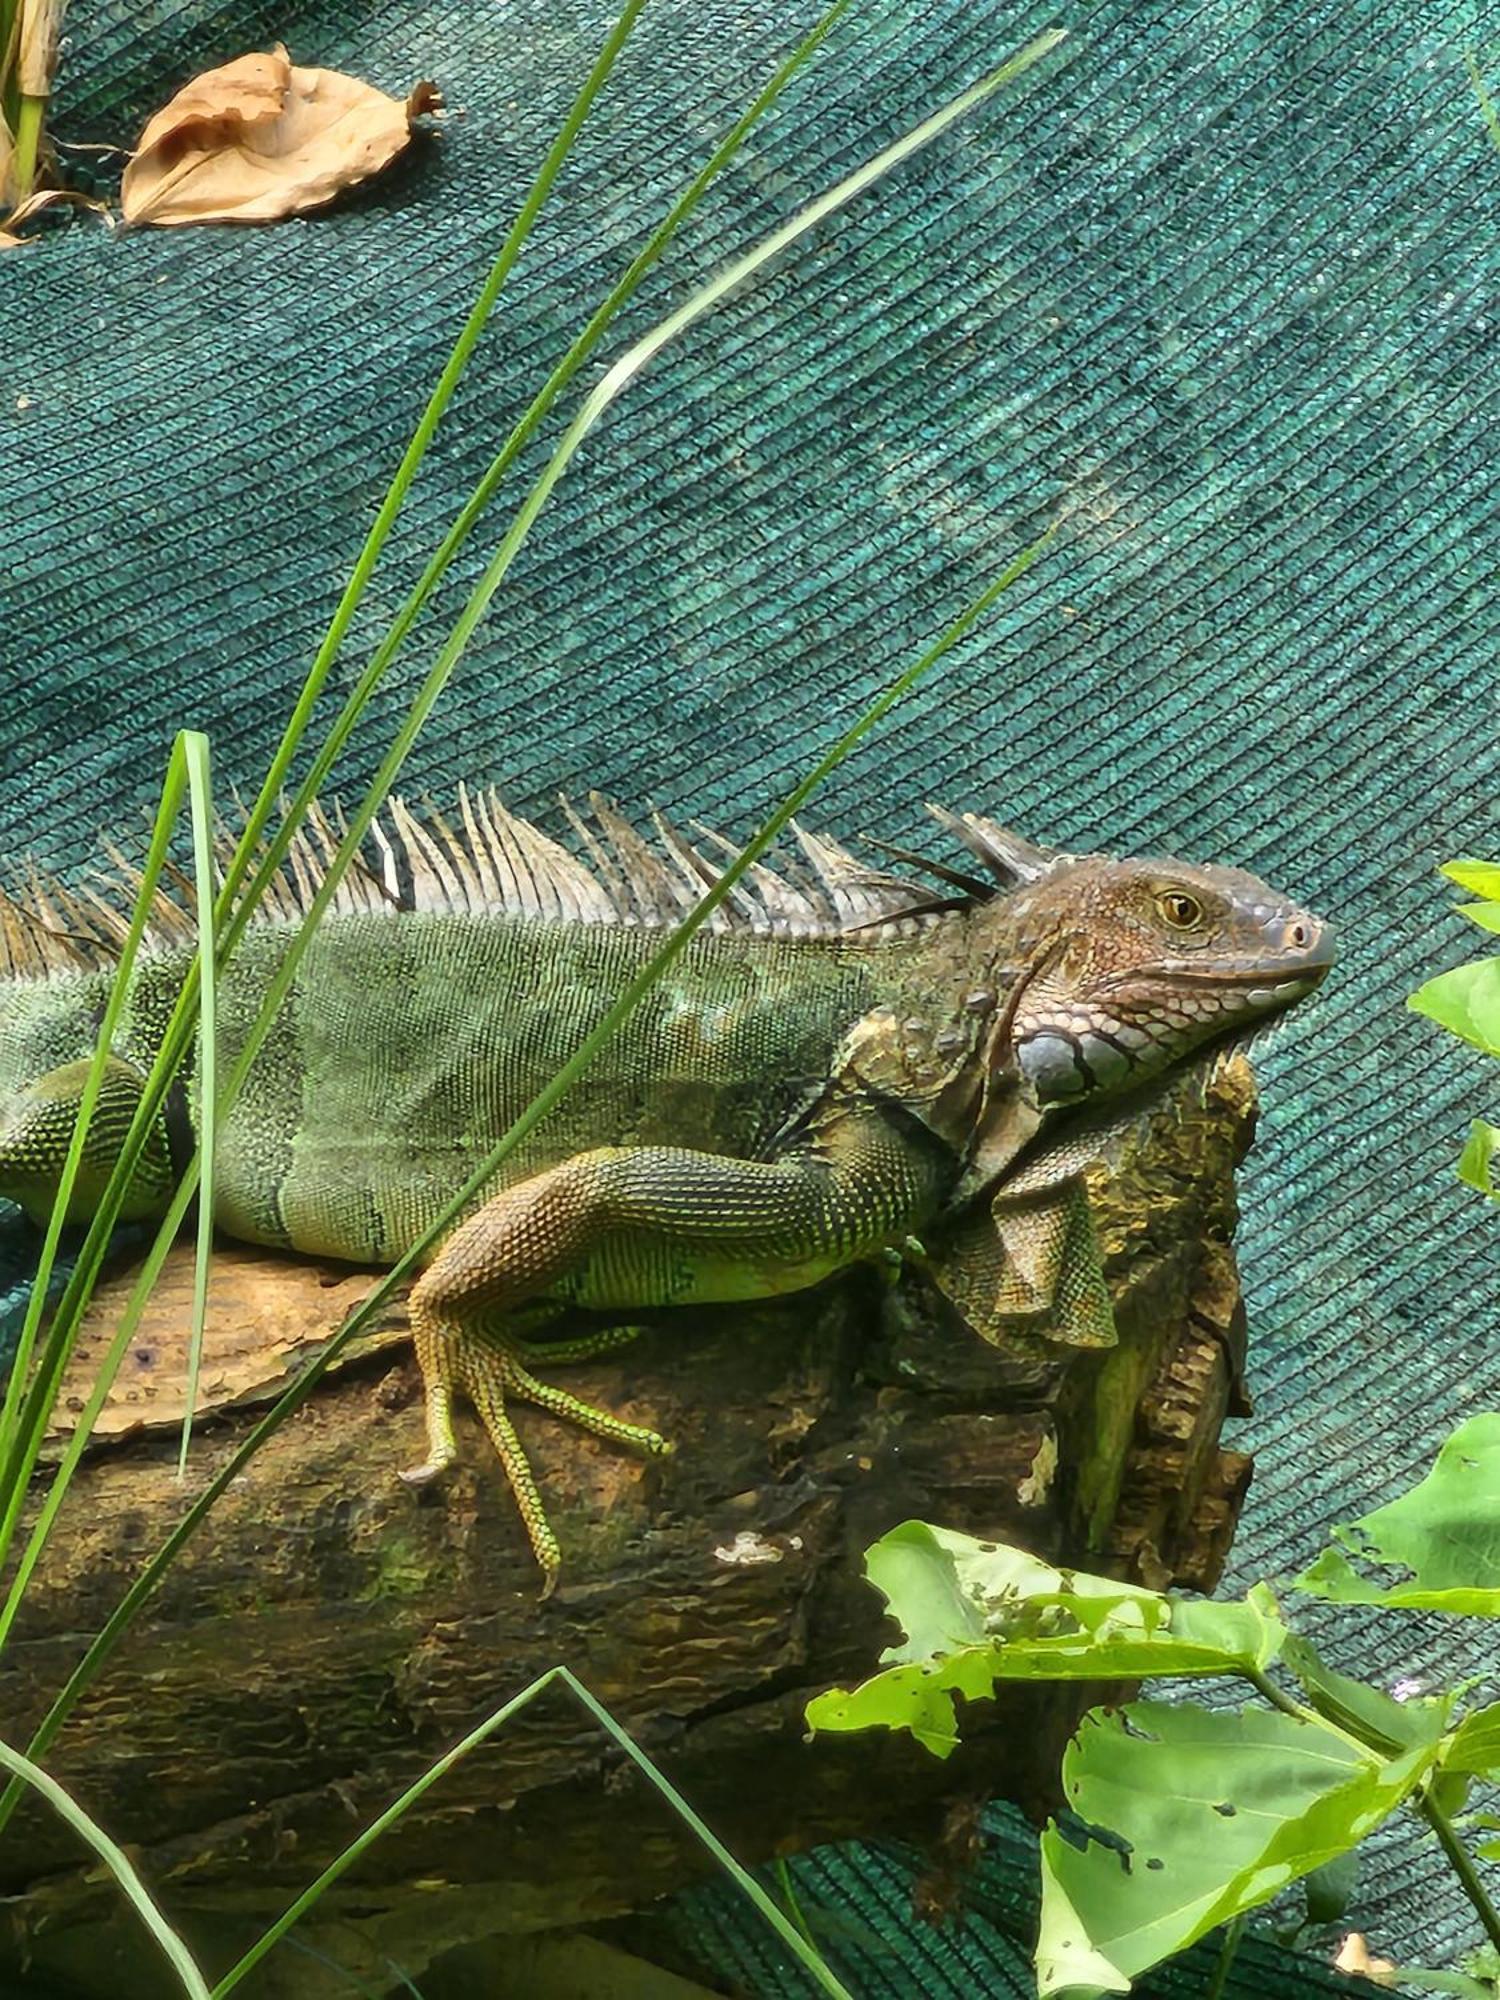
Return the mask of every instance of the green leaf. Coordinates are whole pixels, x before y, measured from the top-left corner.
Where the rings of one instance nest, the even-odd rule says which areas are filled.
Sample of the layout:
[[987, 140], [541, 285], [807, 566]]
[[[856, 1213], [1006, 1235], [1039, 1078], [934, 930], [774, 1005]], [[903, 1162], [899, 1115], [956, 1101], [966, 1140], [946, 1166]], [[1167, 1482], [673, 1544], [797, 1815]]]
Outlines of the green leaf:
[[1435, 1772], [1428, 1783], [1426, 1795], [1428, 1803], [1450, 1820], [1456, 1819], [1463, 1814], [1468, 1802], [1472, 1781], [1466, 1772], [1439, 1770]]
[[1494, 2000], [1495, 1985], [1459, 1972], [1402, 1966], [1398, 1966], [1391, 1978], [1394, 1985], [1424, 1993], [1433, 1993], [1457, 1996], [1457, 2000]]
[[1076, 1845], [1054, 1821], [1042, 1838], [1043, 1899], [1037, 1961], [1040, 2000], [1052, 1995], [1125, 1991], [1130, 1979], [1233, 1917], [1266, 1902], [1287, 1884], [1344, 1854], [1396, 1808], [1428, 1771], [1434, 1754], [1428, 1745], [1388, 1762], [1322, 1725], [1262, 1708], [1211, 1712], [1189, 1705], [1139, 1702], [1113, 1713], [1091, 1712], [1064, 1758], [1063, 1785], [1070, 1812], [1097, 1836]]
[[1491, 933], [1500, 932], [1500, 902], [1486, 901], [1475, 903], [1457, 905], [1457, 913], [1467, 918], [1480, 928]]
[[1462, 965], [1431, 979], [1408, 998], [1408, 1007], [1433, 1019], [1454, 1034], [1492, 1055], [1500, 1055], [1500, 956]]
[[1460, 1180], [1493, 1200], [1500, 1201], [1500, 1190], [1494, 1177], [1494, 1163], [1500, 1148], [1500, 1128], [1481, 1119], [1472, 1121], [1470, 1134], [1458, 1161], [1456, 1171]]
[[1283, 1649], [1283, 1660], [1299, 1680], [1319, 1713], [1381, 1754], [1391, 1755], [1421, 1746], [1435, 1747], [1450, 1719], [1457, 1697], [1449, 1691], [1435, 1697], [1399, 1701], [1385, 1692], [1327, 1666], [1307, 1639], [1290, 1634]]
[[1476, 859], [1459, 859], [1443, 865], [1439, 872], [1465, 890], [1489, 901], [1500, 902], [1500, 864]]
[[1303, 1887], [1309, 1925], [1324, 1926], [1335, 1924], [1345, 1915], [1357, 1890], [1361, 1869], [1361, 1856], [1358, 1848], [1353, 1848], [1321, 1865], [1305, 1877]]
[[1500, 1782], [1500, 1702], [1470, 1712], [1445, 1741], [1440, 1761], [1444, 1772], [1456, 1772]]
[[812, 1700], [805, 1715], [811, 1729], [905, 1728], [937, 1756], [948, 1756], [959, 1743], [953, 1697], [986, 1698], [1002, 1680], [1137, 1679], [1147, 1674], [1205, 1675], [1260, 1670], [1277, 1657], [1288, 1635], [1269, 1591], [1258, 1585], [1243, 1603], [1213, 1604], [1174, 1598], [1082, 1572], [1059, 1570], [1018, 1549], [912, 1521], [892, 1530], [866, 1553], [867, 1570], [907, 1636], [883, 1656], [895, 1664], [854, 1690], [833, 1690]]
[[[1294, 1584], [1297, 1589], [1335, 1602], [1381, 1604], [1469, 1615], [1500, 1616], [1500, 1413], [1482, 1413], [1459, 1427], [1442, 1447], [1433, 1470], [1412, 1491], [1357, 1521], [1333, 1528], [1334, 1542]], [[1366, 1564], [1399, 1565], [1411, 1571], [1410, 1581], [1386, 1583], [1367, 1576], [1351, 1564], [1346, 1550]]]

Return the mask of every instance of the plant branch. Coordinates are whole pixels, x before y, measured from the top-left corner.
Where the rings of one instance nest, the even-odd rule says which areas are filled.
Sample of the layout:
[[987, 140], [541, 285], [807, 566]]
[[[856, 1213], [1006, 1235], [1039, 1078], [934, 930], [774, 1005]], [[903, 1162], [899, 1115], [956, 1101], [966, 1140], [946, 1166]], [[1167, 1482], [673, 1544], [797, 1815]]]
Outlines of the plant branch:
[[1273, 1706], [1287, 1716], [1300, 1721], [1335, 1727], [1314, 1710], [1298, 1701], [1275, 1683], [1263, 1670], [1252, 1666], [1246, 1666], [1240, 1670], [1244, 1678]]
[[1480, 1878], [1472, 1858], [1460, 1839], [1448, 1815], [1427, 1789], [1418, 1794], [1417, 1808], [1439, 1841], [1492, 1946], [1500, 1951], [1500, 1914]]

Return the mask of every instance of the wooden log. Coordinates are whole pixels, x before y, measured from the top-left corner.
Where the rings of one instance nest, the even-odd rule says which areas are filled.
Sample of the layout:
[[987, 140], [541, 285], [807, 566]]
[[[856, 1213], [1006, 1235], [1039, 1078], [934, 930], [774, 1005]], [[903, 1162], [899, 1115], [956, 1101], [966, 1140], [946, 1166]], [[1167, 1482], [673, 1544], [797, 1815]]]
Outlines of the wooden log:
[[[222, 1970], [359, 1829], [465, 1732], [547, 1668], [565, 1662], [633, 1733], [716, 1830], [747, 1860], [889, 1826], [920, 1831], [957, 1792], [999, 1791], [1038, 1807], [1049, 1798], [1062, 1745], [1088, 1689], [1016, 1690], [967, 1712], [963, 1751], [946, 1765], [900, 1736], [803, 1739], [802, 1708], [813, 1691], [870, 1673], [890, 1632], [859, 1559], [871, 1539], [912, 1515], [1145, 1579], [1210, 1585], [1227, 1543], [1246, 1467], [1216, 1443], [1242, 1368], [1243, 1328], [1232, 1254], [1233, 1172], [1253, 1129], [1254, 1087], [1243, 1059], [1228, 1056], [1185, 1083], [1085, 1174], [1119, 1326], [1115, 1347], [985, 1346], [915, 1279], [890, 1289], [869, 1273], [796, 1300], [664, 1319], [634, 1346], [568, 1372], [578, 1392], [673, 1436], [675, 1457], [643, 1463], [528, 1411], [520, 1421], [566, 1555], [558, 1591], [543, 1603], [510, 1498], [473, 1420], [462, 1419], [463, 1464], [443, 1490], [416, 1499], [394, 1477], [422, 1449], [416, 1378], [394, 1313], [233, 1482], [55, 1746], [48, 1765], [131, 1852], [211, 1974]], [[319, 2000], [420, 1970], [455, 1942], [574, 1926], [641, 1906], [705, 1865], [692, 1837], [568, 1695], [555, 1687], [443, 1780], [331, 1893], [244, 1989], [259, 2000]], [[174, 1477], [190, 1262], [175, 1258], [141, 1328], [0, 1667], [6, 1738], [21, 1743], [126, 1585], [253, 1418], [374, 1281], [339, 1269], [226, 1247], [214, 1280], [202, 1422], [186, 1490]], [[112, 2000], [165, 1992], [162, 1967], [113, 1888], [54, 1819], [33, 1803], [0, 1847], [0, 1887], [10, 1900], [0, 1967], [38, 1966]], [[129, 1276], [106, 1285], [89, 1324], [88, 1355], [107, 1337]], [[66, 1393], [76, 1415], [93, 1362], [84, 1355]]]

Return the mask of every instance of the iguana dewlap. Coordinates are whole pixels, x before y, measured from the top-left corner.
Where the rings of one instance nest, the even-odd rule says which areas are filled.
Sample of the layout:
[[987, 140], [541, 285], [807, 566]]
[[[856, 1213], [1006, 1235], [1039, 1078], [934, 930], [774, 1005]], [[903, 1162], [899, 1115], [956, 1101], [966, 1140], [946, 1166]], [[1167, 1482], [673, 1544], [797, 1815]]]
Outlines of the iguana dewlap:
[[[1310, 992], [1331, 963], [1326, 927], [1246, 873], [1169, 861], [1047, 854], [975, 816], [943, 816], [994, 880], [937, 869], [940, 889], [867, 869], [835, 845], [804, 834], [802, 876], [754, 869], [438, 1251], [411, 1294], [411, 1318], [426, 1389], [428, 1456], [408, 1477], [431, 1478], [456, 1456], [450, 1404], [457, 1389], [475, 1405], [506, 1467], [538, 1559], [551, 1580], [560, 1557], [508, 1412], [519, 1397], [639, 1449], [666, 1450], [662, 1438], [578, 1401], [536, 1373], [626, 1336], [535, 1342], [520, 1331], [572, 1305], [618, 1313], [789, 1293], [940, 1231], [949, 1219], [989, 1212], [1000, 1279], [973, 1320], [991, 1338], [1018, 1318], [1080, 1338], [1107, 1337], [1108, 1310], [1067, 1134], [1204, 1050]], [[591, 867], [504, 811], [497, 800], [463, 798], [460, 830], [391, 804], [376, 865], [345, 880], [219, 1138], [214, 1216], [231, 1236], [359, 1262], [393, 1262], [409, 1249], [716, 873], [714, 862], [662, 822], [653, 847], [601, 805], [580, 831]], [[43, 887], [0, 909], [0, 1189], [39, 1217], [49, 1209], [105, 999], [116, 919], [103, 903]], [[83, 1215], [98, 1196], [191, 957], [191, 921], [169, 910], [134, 973], [73, 1208]], [[233, 1061], [333, 843], [321, 816], [300, 840], [274, 899], [225, 969], [219, 999], [220, 1063]], [[164, 1115], [131, 1190], [129, 1214], [164, 1210], [191, 1137]]]

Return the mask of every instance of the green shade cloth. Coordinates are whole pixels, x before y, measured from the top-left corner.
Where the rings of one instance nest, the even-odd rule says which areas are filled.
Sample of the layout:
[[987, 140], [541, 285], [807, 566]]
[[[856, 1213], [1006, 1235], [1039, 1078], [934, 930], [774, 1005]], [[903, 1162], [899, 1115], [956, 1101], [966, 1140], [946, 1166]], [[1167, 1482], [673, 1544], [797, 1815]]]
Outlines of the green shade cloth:
[[[550, 508], [410, 764], [410, 789], [443, 799], [467, 775], [555, 825], [554, 793], [591, 787], [739, 831], [1047, 519], [1065, 524], [1050, 557], [830, 785], [813, 823], [924, 841], [923, 800], [979, 809], [1069, 846], [1173, 851], [1250, 866], [1339, 921], [1345, 956], [1336, 978], [1262, 1049], [1266, 1118], [1242, 1190], [1256, 1416], [1235, 1435], [1259, 1464], [1234, 1563], [1238, 1581], [1300, 1567], [1330, 1520], [1363, 1511], [1415, 1479], [1463, 1414], [1499, 1402], [1497, 1219], [1451, 1175], [1469, 1116], [1500, 1104], [1500, 1078], [1402, 1005], [1416, 983], [1475, 949], [1432, 870], [1450, 854], [1500, 849], [1494, 663], [1496, 332], [1500, 174], [1461, 56], [1500, 74], [1500, 12], [1476, 0], [1078, 0], [1065, 50], [817, 236], [654, 367], [612, 416]], [[335, 214], [259, 231], [107, 232], [83, 219], [0, 261], [0, 853], [77, 873], [152, 800], [177, 726], [210, 731], [220, 784], [254, 784], [425, 393], [609, 18], [595, 0], [73, 0], [54, 126], [65, 141], [121, 143], [188, 74], [273, 39], [397, 91], [435, 75], [454, 112], [441, 136]], [[351, 674], [525, 398], [665, 202], [814, 10], [765, 0], [655, 0], [582, 142], [434, 450], [348, 651]], [[1055, 18], [1030, 0], [865, 0], [711, 198], [620, 332], [641, 331], [705, 275]], [[1377, 1849], [1360, 1909], [1377, 1942], [1409, 1958], [1446, 1949], [1462, 1924], [1435, 1857], [1404, 1831]], [[1486, 1669], [1488, 1633], [1354, 1613], [1320, 1619], [1351, 1667], [1383, 1679]], [[338, 786], [353, 795], [434, 644], [435, 624], [370, 713]], [[872, 1993], [929, 1990], [907, 1969]]]

